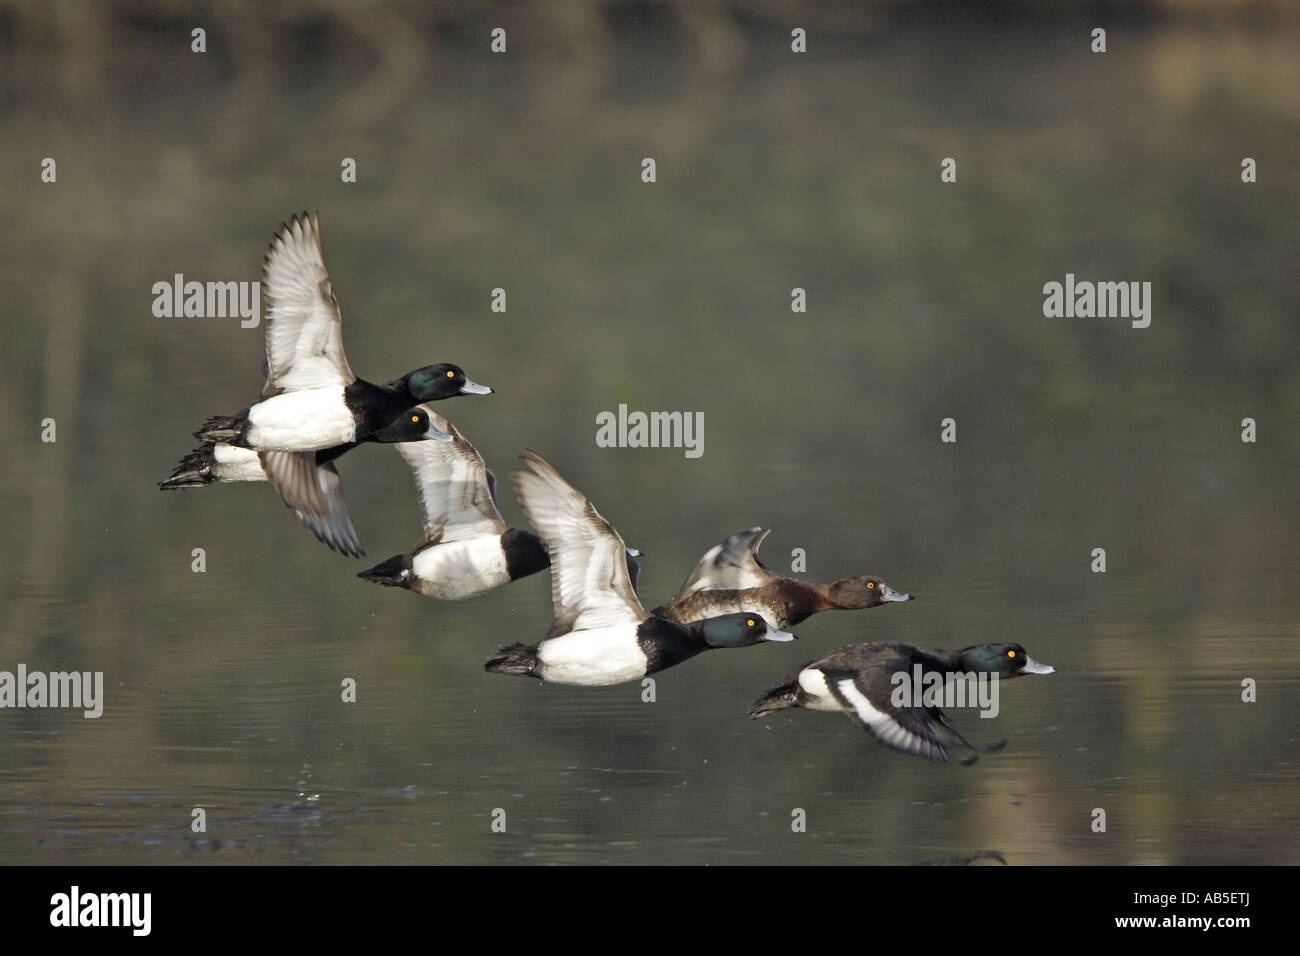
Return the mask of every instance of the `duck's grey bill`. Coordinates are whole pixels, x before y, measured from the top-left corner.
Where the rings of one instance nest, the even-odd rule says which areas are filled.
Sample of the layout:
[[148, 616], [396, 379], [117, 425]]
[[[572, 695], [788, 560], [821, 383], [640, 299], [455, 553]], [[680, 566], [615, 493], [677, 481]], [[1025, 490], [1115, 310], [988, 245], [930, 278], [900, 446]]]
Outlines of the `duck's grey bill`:
[[625, 550], [628, 555], [632, 557], [637, 558], [644, 556], [644, 552], [638, 549], [629, 547], [625, 547]]
[[426, 439], [444, 442], [453, 442], [455, 439], [453, 435], [438, 428], [430, 422], [427, 427], [425, 434]]
[[1026, 656], [1026, 660], [1024, 668], [1025, 673], [1043, 675], [1056, 673], [1056, 668], [1036, 661], [1030, 657]]
[[768, 631], [764, 636], [764, 640], [778, 642], [789, 642], [797, 639], [796, 635], [790, 632], [785, 631], [769, 627]]
[[897, 591], [886, 585], [882, 597], [882, 601], [897, 602], [903, 602], [913, 600], [913, 596], [909, 594]]
[[485, 395], [495, 393], [492, 387], [480, 384], [467, 379], [460, 389], [461, 394]]

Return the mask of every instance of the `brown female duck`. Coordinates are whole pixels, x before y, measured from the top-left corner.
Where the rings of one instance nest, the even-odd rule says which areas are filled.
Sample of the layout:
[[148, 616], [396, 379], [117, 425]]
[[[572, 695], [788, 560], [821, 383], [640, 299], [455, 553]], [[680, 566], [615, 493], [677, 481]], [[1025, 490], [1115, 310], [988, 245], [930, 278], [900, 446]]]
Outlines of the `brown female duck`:
[[826, 610], [870, 608], [883, 603], [909, 601], [913, 596], [893, 590], [877, 576], [846, 577], [825, 585], [776, 575], [759, 561], [756, 553], [771, 529], [756, 527], [738, 533], [706, 552], [675, 598], [652, 612], [681, 623], [688, 623], [727, 613], [745, 611], [760, 614], [777, 628], [785, 628], [800, 623], [813, 614]]

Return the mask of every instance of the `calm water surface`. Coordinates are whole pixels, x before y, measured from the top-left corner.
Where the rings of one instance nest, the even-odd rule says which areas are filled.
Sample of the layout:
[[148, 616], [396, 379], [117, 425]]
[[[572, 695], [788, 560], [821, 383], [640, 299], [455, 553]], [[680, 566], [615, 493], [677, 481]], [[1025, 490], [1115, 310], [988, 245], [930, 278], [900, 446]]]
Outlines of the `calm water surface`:
[[[590, 47], [540, 11], [520, 22], [518, 57], [492, 62], [473, 14], [410, 13], [380, 57], [343, 21], [215, 23], [206, 61], [178, 45], [167, 23], [115, 18], [70, 61], [45, 56], [7, 19], [14, 63], [3, 97], [3, 372], [0, 668], [103, 670], [107, 697], [98, 721], [67, 711], [0, 711], [0, 863], [910, 863], [996, 849], [1011, 863], [1300, 863], [1297, 570], [1300, 386], [1295, 152], [1300, 44], [1293, 30], [1139, 23], [1102, 65], [1080, 53], [1071, 22], [945, 23], [907, 12], [826, 21], [818, 55], [792, 59], [777, 24], [665, 9], [641, 22], [603, 16]], [[153, 318], [151, 285], [172, 278], [253, 280], [275, 225], [299, 207], [318, 209], [353, 368], [381, 380], [426, 362], [454, 360], [498, 394], [441, 405], [499, 473], [506, 519], [524, 521], [504, 478], [519, 451], [535, 447], [577, 483], [646, 559], [641, 588], [649, 607], [671, 596], [704, 550], [740, 527], [771, 526], [762, 556], [781, 571], [802, 547], [810, 579], [877, 573], [919, 601], [805, 621], [797, 644], [712, 652], [658, 675], [654, 704], [636, 685], [580, 690], [485, 674], [481, 664], [501, 643], [542, 638], [552, 618], [545, 574], [464, 603], [441, 603], [356, 580], [354, 572], [416, 544], [419, 518], [410, 475], [391, 449], [363, 447], [341, 463], [350, 509], [371, 561], [346, 561], [313, 541], [265, 485], [157, 492], [204, 417], [246, 405], [260, 387], [261, 335], [234, 320]], [[798, 711], [750, 722], [748, 704], [794, 666], [846, 643], [886, 639], [944, 648], [1014, 639], [1059, 673], [1003, 685], [997, 720], [953, 714], [963, 734], [1009, 746], [969, 768], [938, 766], [883, 750], [841, 716]], [[1065, 275], [1154, 283], [1153, 323], [1043, 318], [1040, 287]], [[619, 406], [704, 412], [705, 454], [595, 447], [595, 414]], [[33, 171], [44, 155], [58, 157], [58, 184], [40, 186]], [[1236, 172], [1247, 150], [1268, 174], [1246, 187]], [[959, 156], [959, 183], [939, 187], [938, 160]], [[340, 157], [358, 158], [359, 183], [339, 183]], [[638, 181], [645, 155], [658, 158], [658, 183]], [[809, 312], [790, 313], [793, 287], [808, 289]], [[942, 418], [957, 419], [957, 444], [938, 441]], [[508, 313], [488, 310], [494, 287], [508, 289]], [[40, 442], [42, 418], [57, 419], [57, 443]], [[1258, 443], [1240, 441], [1242, 418], [1258, 421]], [[1258, 681], [1258, 702], [1240, 701], [1245, 677]], [[340, 703], [340, 681], [351, 677], [359, 700]], [[190, 831], [193, 808], [207, 810], [207, 832]], [[1107, 811], [1107, 833], [1090, 831], [1094, 807]], [[1106, 548], [1107, 573], [1089, 571], [1096, 547]]]

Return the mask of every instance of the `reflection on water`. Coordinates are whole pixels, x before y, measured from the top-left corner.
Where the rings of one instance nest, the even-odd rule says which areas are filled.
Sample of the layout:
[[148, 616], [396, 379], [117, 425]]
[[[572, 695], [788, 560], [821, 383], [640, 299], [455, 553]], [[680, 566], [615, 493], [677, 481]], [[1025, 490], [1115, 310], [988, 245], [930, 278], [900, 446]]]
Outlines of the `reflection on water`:
[[[215, 26], [206, 60], [176, 46], [165, 23], [102, 13], [107, 26], [78, 32], [66, 63], [18, 44], [3, 117], [6, 181], [31, 184], [37, 156], [58, 157], [58, 184], [5, 191], [3, 402], [3, 668], [103, 670], [107, 699], [99, 721], [64, 711], [0, 711], [0, 861], [912, 863], [961, 860], [993, 847], [1010, 863], [1300, 863], [1296, 539], [1300, 530], [1295, 179], [1281, 174], [1299, 107], [1297, 32], [1225, 23], [1136, 25], [1103, 63], [1078, 54], [1068, 23], [935, 23], [913, 10], [824, 22], [817, 55], [794, 59], [765, 14], [747, 22], [682, 5], [638, 16], [521, 14], [519, 55], [491, 61], [474, 17], [419, 6], [365, 32], [346, 20]], [[440, 603], [356, 580], [362, 567], [317, 545], [264, 485], [156, 492], [203, 417], [244, 405], [260, 388], [261, 334], [229, 319], [155, 320], [151, 286], [178, 273], [201, 280], [256, 279], [263, 246], [283, 217], [318, 207], [353, 368], [380, 380], [427, 361], [454, 360], [498, 394], [441, 405], [501, 476], [531, 446], [572, 477], [645, 557], [641, 585], [648, 607], [670, 597], [704, 549], [743, 526], [772, 526], [763, 556], [778, 570], [802, 547], [811, 579], [875, 572], [921, 600], [804, 622], [798, 644], [712, 652], [656, 676], [656, 702], [643, 704], [640, 685], [567, 689], [485, 675], [481, 663], [502, 643], [543, 637], [552, 613], [545, 574], [463, 603]], [[973, 712], [953, 715], [963, 733], [1011, 743], [970, 768], [940, 767], [885, 751], [840, 716], [796, 711], [750, 722], [747, 705], [792, 667], [841, 645], [878, 638], [941, 647], [1014, 639], [1059, 673], [1006, 686], [991, 732]], [[409, 473], [391, 449], [364, 446], [340, 463], [356, 527], [375, 561], [415, 543], [419, 517]], [[1153, 282], [1153, 324], [1043, 318], [1041, 286], [1066, 274]], [[704, 413], [706, 452], [596, 448], [596, 414], [620, 406]], [[1237, 173], [1247, 149], [1268, 173], [1247, 187]], [[938, 186], [938, 160], [959, 157], [959, 183]], [[358, 158], [358, 184], [337, 181], [343, 156]], [[939, 443], [939, 421], [957, 419], [958, 443]], [[808, 313], [789, 312], [793, 287], [808, 289]], [[639, 182], [645, 155], [658, 159], [658, 183]], [[44, 417], [57, 419], [57, 444], [38, 441]], [[1258, 421], [1259, 442], [1240, 442], [1242, 418]], [[488, 309], [495, 287], [508, 289], [508, 313]], [[357, 680], [357, 704], [339, 702], [346, 677]], [[1240, 701], [1245, 677], [1258, 680], [1258, 702]], [[206, 549], [207, 573], [190, 571], [193, 548]], [[1107, 573], [1089, 572], [1096, 547], [1106, 548]], [[1107, 810], [1107, 833], [1090, 830], [1094, 808]], [[523, 520], [503, 482], [506, 520]]]

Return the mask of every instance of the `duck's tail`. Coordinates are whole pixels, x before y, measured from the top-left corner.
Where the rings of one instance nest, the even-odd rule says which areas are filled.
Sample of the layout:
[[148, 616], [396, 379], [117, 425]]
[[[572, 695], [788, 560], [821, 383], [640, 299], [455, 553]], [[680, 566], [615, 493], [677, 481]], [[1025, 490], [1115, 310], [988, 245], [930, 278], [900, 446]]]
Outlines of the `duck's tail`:
[[488, 660], [485, 665], [485, 671], [521, 676], [531, 676], [540, 679], [538, 671], [540, 664], [535, 647], [520, 643], [516, 643], [500, 648], [498, 655]]
[[368, 569], [358, 573], [358, 577], [377, 584], [387, 586], [410, 588], [410, 574], [412, 567], [411, 555], [404, 554], [394, 556]]
[[800, 688], [797, 682], [792, 681], [773, 688], [768, 691], [752, 705], [749, 714], [750, 719], [757, 719], [775, 711], [798, 706]]
[[171, 476], [157, 484], [161, 490], [195, 487], [216, 483], [266, 481], [267, 477], [262, 461], [262, 456], [256, 451], [224, 443], [206, 442], [183, 458], [175, 468]]
[[215, 463], [212, 443], [207, 443], [194, 450], [181, 459], [170, 477], [157, 483], [160, 490], [169, 490], [207, 485], [217, 480], [212, 472]]
[[235, 416], [215, 416], [208, 418], [194, 435], [202, 441], [215, 442], [234, 442], [241, 438], [247, 424], [246, 415], [242, 414]]

